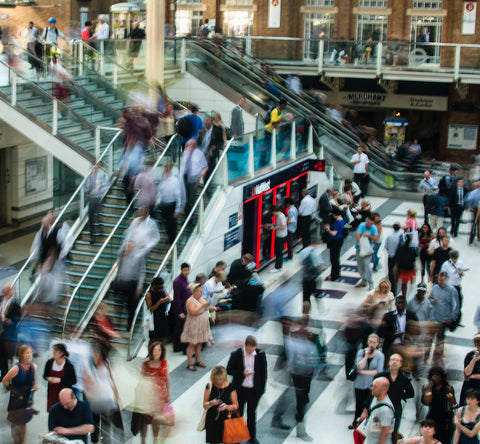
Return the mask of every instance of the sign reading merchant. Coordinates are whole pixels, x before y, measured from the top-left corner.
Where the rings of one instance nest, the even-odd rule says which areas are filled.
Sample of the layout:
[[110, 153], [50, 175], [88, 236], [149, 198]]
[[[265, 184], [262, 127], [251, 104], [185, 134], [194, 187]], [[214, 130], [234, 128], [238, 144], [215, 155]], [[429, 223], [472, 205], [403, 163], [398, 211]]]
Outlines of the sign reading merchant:
[[439, 111], [447, 111], [448, 101], [448, 97], [432, 96], [405, 95], [373, 92], [363, 92], [327, 91], [326, 94], [330, 103], [337, 103], [343, 105], [350, 106], [371, 107], [378, 108], [411, 109]]

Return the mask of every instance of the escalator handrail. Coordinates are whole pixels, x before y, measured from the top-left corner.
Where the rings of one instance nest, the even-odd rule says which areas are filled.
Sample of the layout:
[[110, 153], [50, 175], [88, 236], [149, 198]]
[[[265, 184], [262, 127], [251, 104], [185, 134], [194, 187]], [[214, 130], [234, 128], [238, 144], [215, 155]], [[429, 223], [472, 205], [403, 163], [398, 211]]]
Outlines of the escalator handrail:
[[[227, 145], [220, 156], [214, 169], [209, 177], [196, 201], [173, 242], [167, 251], [158, 269], [154, 276], [155, 277], [159, 276], [173, 252], [187, 226], [188, 226], [190, 221], [203, 198], [206, 191], [212, 182], [216, 173], [223, 164], [224, 158], [227, 162], [226, 157], [231, 145], [235, 139], [233, 138], [228, 141]], [[132, 341], [134, 330], [141, 309], [142, 309], [145, 298], [150, 288], [147, 288], [137, 305], [130, 330], [127, 351], [127, 360], [130, 360]]]
[[[68, 207], [71, 205], [75, 198], [79, 193], [83, 192], [83, 188], [88, 177], [93, 169], [93, 166], [90, 171], [83, 179], [68, 201], [65, 205], [62, 210], [56, 218], [52, 228], [55, 228], [62, 217], [67, 211]], [[25, 270], [28, 265], [32, 262], [37, 253], [38, 252], [34, 251], [25, 262], [24, 264], [15, 277], [12, 282], [12, 287], [18, 281], [21, 275]], [[117, 129], [117, 133], [116, 133], [99, 158], [97, 162], [102, 160], [111, 147], [120, 135], [121, 131]], [[28, 292], [26, 296], [22, 301], [20, 305], [23, 306], [28, 302], [29, 297]], [[83, 211], [85, 212], [88, 205], [86, 204]]]
[[[129, 211], [135, 203], [137, 198], [141, 191], [140, 189], [135, 195], [123, 213], [102, 245], [77, 284], [71, 295], [65, 311], [62, 326], [62, 338], [65, 334], [65, 329], [69, 312], [72, 304], [75, 297], [92, 268], [94, 267], [101, 255], [113, 237], [116, 231], [124, 220]], [[96, 294], [103, 288], [102, 284], [97, 290], [86, 310], [84, 315], [77, 325], [81, 326], [75, 330], [76, 334], [81, 334], [93, 314], [91, 308], [96, 302]], [[166, 147], [157, 159], [152, 167], [152, 171], [158, 166], [160, 162], [166, 154], [177, 135], [175, 134], [170, 139]], [[112, 270], [116, 268], [118, 263], [118, 258], [112, 266]], [[85, 324], [83, 327], [79, 324]], [[88, 318], [88, 322], [84, 320]]]
[[[73, 114], [75, 118], [75, 120], [84, 125], [93, 131], [97, 128], [97, 126], [79, 114], [73, 109], [60, 100], [59, 100], [31, 81], [25, 76], [21, 73], [4, 62], [0, 60], [0, 65], [2, 65], [10, 71], [14, 72], [16, 76], [25, 80], [28, 85], [41, 95], [46, 98], [52, 103], [55, 101], [59, 102], [67, 108], [68, 108], [69, 112]], [[28, 110], [24, 108], [26, 112], [30, 112]], [[16, 106], [20, 105], [17, 102]]]

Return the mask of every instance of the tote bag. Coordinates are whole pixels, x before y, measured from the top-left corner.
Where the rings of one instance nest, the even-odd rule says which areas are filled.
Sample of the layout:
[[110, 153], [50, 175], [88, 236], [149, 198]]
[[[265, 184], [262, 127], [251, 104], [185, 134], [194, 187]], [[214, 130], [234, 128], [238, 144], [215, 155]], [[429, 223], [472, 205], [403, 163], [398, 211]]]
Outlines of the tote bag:
[[232, 419], [230, 411], [228, 416], [224, 421], [223, 444], [233, 444], [251, 440], [250, 439], [250, 436], [246, 422], [245, 418], [239, 415], [238, 409], [236, 412], [237, 417]]
[[359, 256], [361, 257], [365, 257], [370, 255], [373, 254], [373, 248], [370, 242], [369, 238], [365, 237], [366, 236], [361, 236], [359, 243]]

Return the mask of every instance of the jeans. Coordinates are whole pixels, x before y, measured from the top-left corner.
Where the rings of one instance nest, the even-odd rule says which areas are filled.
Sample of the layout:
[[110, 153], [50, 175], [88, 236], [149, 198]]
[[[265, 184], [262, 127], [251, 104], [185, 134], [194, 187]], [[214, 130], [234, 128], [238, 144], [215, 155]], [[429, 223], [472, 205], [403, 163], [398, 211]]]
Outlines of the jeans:
[[381, 244], [381, 242], [377, 242], [379, 243], [374, 243], [373, 248], [373, 270], [376, 271], [378, 270], [379, 260], [378, 252], [380, 248]]
[[309, 401], [309, 395], [312, 377], [308, 376], [298, 375], [292, 374], [293, 386], [294, 384], [296, 399], [296, 414], [295, 418], [297, 422], [303, 422], [305, 414], [305, 408]]
[[283, 247], [285, 243], [286, 239], [286, 237], [275, 237], [275, 268], [277, 269], [281, 269], [283, 265]]
[[368, 284], [369, 286], [373, 286], [373, 281], [372, 272], [370, 268], [370, 264], [372, 255], [361, 257], [360, 258], [359, 253], [357, 250], [356, 255], [356, 259], [359, 273], [361, 277], [364, 284]]

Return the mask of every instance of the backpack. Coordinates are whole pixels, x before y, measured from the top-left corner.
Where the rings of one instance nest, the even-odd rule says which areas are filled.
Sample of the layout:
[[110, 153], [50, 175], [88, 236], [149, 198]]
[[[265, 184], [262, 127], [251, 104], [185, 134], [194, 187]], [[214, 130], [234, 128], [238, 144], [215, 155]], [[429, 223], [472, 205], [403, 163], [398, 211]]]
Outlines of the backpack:
[[181, 118], [177, 121], [176, 128], [177, 133], [182, 137], [186, 139], [189, 138], [192, 132], [192, 125], [189, 114]]
[[[42, 40], [45, 40], [46, 39], [49, 27], [46, 27], [44, 30], [43, 34], [42, 35]], [[55, 27], [54, 29], [55, 33], [57, 36], [58, 38], [58, 29]]]
[[271, 120], [271, 114], [273, 110], [274, 108], [275, 110], [275, 106], [273, 107], [271, 107], [267, 112], [264, 117], [264, 122], [265, 124], [269, 124]]
[[424, 195], [425, 211], [429, 214], [433, 214], [437, 209], [438, 204], [437, 199], [435, 195], [431, 195], [431, 196], [426, 195], [425, 197]]
[[[450, 189], [453, 185], [453, 180], [451, 176], [449, 175], [444, 175], [440, 180], [438, 186], [439, 191], [444, 193], [448, 195], [448, 193]], [[450, 187], [447, 183], [447, 177], [449, 177], [450, 185]]]
[[201, 32], [204, 37], [208, 37], [208, 36], [210, 32], [210, 30], [208, 26], [206, 25], [205, 24], [202, 28]]

